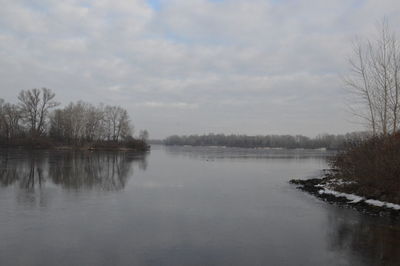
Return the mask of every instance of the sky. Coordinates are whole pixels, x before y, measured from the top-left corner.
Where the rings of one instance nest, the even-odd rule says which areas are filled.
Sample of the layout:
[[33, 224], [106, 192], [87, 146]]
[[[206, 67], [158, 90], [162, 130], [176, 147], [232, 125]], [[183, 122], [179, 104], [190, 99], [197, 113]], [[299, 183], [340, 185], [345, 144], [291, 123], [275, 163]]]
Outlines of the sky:
[[364, 129], [348, 109], [349, 95], [341, 79], [349, 69], [347, 58], [351, 55], [352, 42], [356, 36], [373, 36], [378, 22], [386, 17], [391, 25], [400, 25], [400, 0], [338, 0], [334, 1], [306, 0], [58, 0], [0, 0], [0, 98], [15, 103], [18, 92], [23, 89], [46, 87], [54, 90], [58, 101], [64, 103], [81, 100], [95, 104], [102, 103], [122, 106], [128, 110], [136, 131], [147, 128], [151, 138], [162, 138], [174, 134], [230, 133], [255, 135], [276, 134], [300, 134], [312, 136], [322, 133], [343, 133]]

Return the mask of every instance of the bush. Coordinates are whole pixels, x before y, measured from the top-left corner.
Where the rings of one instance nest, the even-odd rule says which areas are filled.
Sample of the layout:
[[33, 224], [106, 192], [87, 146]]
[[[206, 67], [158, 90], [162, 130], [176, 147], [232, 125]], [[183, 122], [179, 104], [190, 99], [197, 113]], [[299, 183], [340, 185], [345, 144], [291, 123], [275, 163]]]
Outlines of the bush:
[[366, 140], [349, 143], [344, 150], [333, 158], [330, 163], [332, 170], [332, 176], [347, 181], [352, 181], [352, 183], [337, 188], [345, 192], [355, 193], [362, 196], [396, 203], [400, 203], [400, 134], [395, 134], [390, 136], [379, 136], [370, 138]]
[[149, 147], [145, 141], [137, 139], [131, 138], [128, 140], [120, 142], [114, 141], [98, 141], [91, 144], [90, 145], [90, 149], [99, 150], [111, 150], [130, 149], [138, 151], [146, 151], [150, 148]]
[[150, 147], [144, 140], [131, 138], [127, 140], [126, 139], [125, 145], [127, 148], [134, 149], [140, 151], [145, 151], [149, 150]]

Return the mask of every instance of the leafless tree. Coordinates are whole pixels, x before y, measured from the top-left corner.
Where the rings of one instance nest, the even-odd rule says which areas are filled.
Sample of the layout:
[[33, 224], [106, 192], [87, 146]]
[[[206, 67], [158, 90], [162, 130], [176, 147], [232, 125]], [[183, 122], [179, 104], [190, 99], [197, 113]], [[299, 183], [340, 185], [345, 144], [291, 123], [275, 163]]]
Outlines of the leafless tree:
[[5, 102], [1, 97], [0, 100], [0, 138], [4, 138], [6, 135], [5, 121], [4, 112], [4, 102]]
[[49, 136], [49, 141], [55, 140], [61, 143], [79, 145], [99, 141], [126, 142], [132, 139], [133, 130], [128, 113], [124, 108], [117, 106], [106, 106], [102, 104], [97, 106], [81, 101], [74, 103], [72, 102], [62, 109], [50, 110], [59, 104], [54, 100], [55, 95], [51, 90], [44, 88], [40, 89], [24, 90], [18, 94], [19, 105], [6, 103], [0, 98], [0, 141], [5, 142], [17, 136], [29, 136], [33, 137], [42, 136]]
[[129, 116], [126, 110], [119, 107], [121, 109], [120, 111], [120, 115], [118, 120], [117, 131], [117, 140], [124, 139], [133, 134], [133, 128], [130, 124], [130, 121]]
[[60, 104], [54, 100], [55, 94], [52, 90], [45, 88], [39, 89], [35, 89], [37, 88], [29, 90], [23, 90], [19, 93], [18, 97], [21, 114], [23, 119], [27, 125], [32, 136], [39, 136], [45, 134], [45, 126], [49, 110], [55, 107]]
[[0, 137], [8, 140], [16, 136], [20, 133], [20, 127], [19, 123], [21, 118], [21, 115], [18, 106], [9, 103], [5, 103], [3, 99], [0, 99]]
[[107, 136], [107, 140], [119, 141], [120, 139], [125, 137], [131, 133], [131, 131], [129, 124], [129, 118], [128, 114], [126, 110], [118, 106], [106, 106], [104, 111], [105, 115], [104, 114]]
[[50, 115], [50, 127], [49, 134], [51, 137], [60, 141], [64, 141], [68, 142], [69, 141], [68, 136], [68, 134], [66, 134], [66, 123], [64, 113], [64, 111], [60, 109], [55, 109]]
[[17, 105], [6, 103], [3, 107], [3, 123], [6, 139], [10, 139], [18, 135], [20, 130], [20, 128], [19, 123], [21, 118], [21, 114], [19, 109]]
[[129, 116], [126, 110], [117, 106], [106, 106], [102, 105], [96, 106], [80, 101], [79, 102], [68, 104], [65, 108], [56, 110], [51, 114], [50, 121], [50, 135], [55, 138], [69, 143], [80, 144], [87, 142], [107, 140], [116, 141], [124, 140], [128, 136], [132, 135], [132, 128], [130, 124]]
[[104, 113], [103, 106], [101, 105], [97, 107], [96, 107], [92, 105], [88, 104], [86, 109], [85, 112], [86, 121], [85, 130], [85, 137], [87, 141], [91, 141], [101, 139], [104, 134], [103, 122], [104, 118]]
[[141, 130], [139, 134], [139, 138], [144, 141], [147, 141], [149, 137], [149, 134], [147, 130]]
[[350, 74], [345, 79], [345, 84], [362, 104], [364, 112], [360, 110], [356, 110], [356, 114], [367, 121], [374, 134], [381, 134], [386, 135], [397, 131], [400, 117], [399, 111], [400, 83], [400, 54], [399, 43], [394, 32], [390, 28], [387, 20], [385, 18], [378, 27], [378, 33], [375, 39], [371, 40], [357, 40], [354, 45], [353, 56], [349, 59], [350, 69]]
[[390, 97], [391, 101], [391, 111], [393, 115], [393, 132], [395, 132], [398, 128], [398, 127], [400, 116], [399, 111], [400, 113], [400, 56], [400, 51], [399, 42], [394, 36], [391, 41], [390, 46], [391, 51], [392, 49], [392, 61], [393, 59], [392, 66], [392, 77], [393, 87], [390, 91], [391, 93]]
[[4, 133], [3, 134], [4, 126], [3, 124], [4, 122], [4, 113], [3, 109], [4, 103], [4, 99], [0, 98], [0, 138]]

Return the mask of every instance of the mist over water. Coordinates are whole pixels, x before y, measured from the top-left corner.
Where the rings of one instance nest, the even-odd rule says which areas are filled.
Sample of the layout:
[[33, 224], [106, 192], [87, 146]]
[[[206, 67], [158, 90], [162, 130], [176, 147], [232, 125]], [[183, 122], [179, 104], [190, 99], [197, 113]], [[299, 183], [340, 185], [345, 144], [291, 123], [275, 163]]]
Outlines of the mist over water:
[[0, 150], [0, 265], [377, 265], [381, 264], [396, 265], [400, 260], [400, 245], [399, 224], [383, 218], [366, 216], [353, 210], [330, 205], [298, 190], [288, 183], [289, 179], [316, 176], [327, 166], [326, 158], [333, 154], [323, 151], [220, 148], [212, 147], [172, 147], [154, 146], [150, 154], [142, 155], [131, 153], [100, 152], [42, 151]]

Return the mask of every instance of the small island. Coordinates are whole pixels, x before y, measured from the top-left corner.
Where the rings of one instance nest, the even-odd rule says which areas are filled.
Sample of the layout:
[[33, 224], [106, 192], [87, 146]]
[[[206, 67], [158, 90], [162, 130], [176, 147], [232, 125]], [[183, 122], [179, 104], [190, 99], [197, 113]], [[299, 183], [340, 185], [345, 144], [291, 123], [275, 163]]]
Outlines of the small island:
[[138, 138], [133, 137], [133, 127], [127, 111], [123, 107], [100, 104], [96, 106], [82, 101], [72, 102], [62, 108], [56, 108], [61, 104], [55, 100], [55, 93], [51, 90], [46, 88], [23, 90], [18, 94], [18, 103], [12, 104], [0, 99], [0, 147], [11, 148], [46, 149], [81, 150], [92, 150], [134, 151], [141, 152], [148, 151], [150, 147], [147, 143], [148, 134], [146, 130], [141, 131]]

